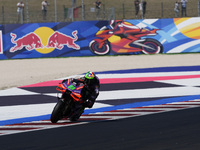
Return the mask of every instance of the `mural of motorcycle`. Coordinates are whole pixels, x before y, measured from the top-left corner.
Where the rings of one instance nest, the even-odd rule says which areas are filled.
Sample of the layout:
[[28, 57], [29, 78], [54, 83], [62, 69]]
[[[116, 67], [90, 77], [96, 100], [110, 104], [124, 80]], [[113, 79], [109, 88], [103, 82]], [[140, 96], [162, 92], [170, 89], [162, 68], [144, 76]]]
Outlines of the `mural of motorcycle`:
[[[92, 52], [97, 55], [104, 55], [108, 54], [111, 50], [115, 53], [122, 54], [135, 53], [137, 52], [145, 54], [151, 54], [162, 53], [163, 51], [163, 47], [161, 43], [157, 40], [152, 38], [145, 38], [148, 36], [153, 36], [157, 34], [156, 31], [160, 29], [157, 29], [149, 30], [145, 28], [140, 28], [135, 26], [131, 24], [133, 27], [127, 29], [127, 25], [124, 25], [118, 24], [117, 27], [109, 29], [109, 28], [105, 26], [100, 29], [96, 34], [97, 38], [93, 40], [89, 43], [89, 47]], [[130, 22], [129, 25], [130, 27]]]

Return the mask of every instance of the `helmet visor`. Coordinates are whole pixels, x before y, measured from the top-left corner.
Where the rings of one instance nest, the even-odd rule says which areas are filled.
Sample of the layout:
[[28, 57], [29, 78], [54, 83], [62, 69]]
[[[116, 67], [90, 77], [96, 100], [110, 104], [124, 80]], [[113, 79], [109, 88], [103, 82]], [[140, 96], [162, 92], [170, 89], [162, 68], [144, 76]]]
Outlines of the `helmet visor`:
[[94, 79], [95, 76], [93, 72], [88, 72], [85, 74], [85, 78], [91, 80], [89, 79]]

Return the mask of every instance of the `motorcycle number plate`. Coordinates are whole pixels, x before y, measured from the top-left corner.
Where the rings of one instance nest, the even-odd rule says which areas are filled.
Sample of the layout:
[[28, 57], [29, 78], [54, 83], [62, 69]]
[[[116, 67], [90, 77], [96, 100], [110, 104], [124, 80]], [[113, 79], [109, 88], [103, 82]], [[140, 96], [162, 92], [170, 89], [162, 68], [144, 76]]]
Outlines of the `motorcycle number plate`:
[[73, 85], [71, 85], [67, 87], [68, 89], [73, 90], [77, 88]]

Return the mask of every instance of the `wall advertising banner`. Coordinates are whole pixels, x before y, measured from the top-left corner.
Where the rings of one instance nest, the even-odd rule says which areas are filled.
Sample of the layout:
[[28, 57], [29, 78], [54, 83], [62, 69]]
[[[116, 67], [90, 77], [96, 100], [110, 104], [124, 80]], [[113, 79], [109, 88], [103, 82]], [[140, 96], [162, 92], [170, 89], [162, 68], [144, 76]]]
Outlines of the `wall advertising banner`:
[[175, 53], [200, 52], [200, 18], [196, 17], [197, 18], [185, 18], [163, 19], [126, 20], [96, 21], [65, 22], [51, 23], [14, 24], [4, 25], [0, 25], [0, 59], [12, 59], [35, 58], [60, 57], [86, 56], [105, 55], [109, 55], [126, 54], [130, 55], [141, 54]]
[[2, 36], [2, 30], [0, 30], [0, 54], [3, 54], [3, 44], [2, 41], [3, 43]]

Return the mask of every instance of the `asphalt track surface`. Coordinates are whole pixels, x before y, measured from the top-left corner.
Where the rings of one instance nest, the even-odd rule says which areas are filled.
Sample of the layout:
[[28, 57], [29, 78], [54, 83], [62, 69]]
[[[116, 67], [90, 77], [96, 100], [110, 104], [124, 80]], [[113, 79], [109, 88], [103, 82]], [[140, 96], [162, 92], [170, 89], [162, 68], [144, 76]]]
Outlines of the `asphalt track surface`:
[[[172, 111], [132, 117], [124, 119], [97, 121], [96, 122], [92, 121], [90, 123], [70, 126], [60, 126], [56, 128], [12, 134], [0, 136], [0, 148], [4, 150], [27, 150], [54, 149], [58, 150], [67, 149], [75, 149], [79, 150], [90, 149], [94, 150], [99, 149], [125, 149], [148, 150], [196, 150], [200, 149], [200, 145], [199, 141], [200, 137], [200, 128], [199, 130], [200, 122], [199, 116], [200, 112], [200, 107]], [[183, 89], [178, 87], [181, 85], [176, 85], [174, 79], [172, 84], [163, 84], [167, 81], [161, 81], [155, 84], [156, 82], [140, 83], [143, 92], [144, 84], [147, 89], [157, 86], [162, 90], [161, 85], [171, 89]], [[190, 82], [185, 82], [183, 88], [191, 89], [192, 93], [196, 89], [197, 94], [199, 91], [199, 80], [196, 79], [191, 88]], [[199, 77], [194, 78], [198, 79]]]
[[17, 134], [10, 135], [0, 136], [0, 144], [2, 150], [27, 150], [43, 149], [54, 150], [52, 149], [60, 150], [69, 149], [86, 150], [90, 150], [114, 149], [112, 150], [121, 149], [151, 150], [196, 150], [200, 149], [200, 141], [199, 143], [200, 135], [200, 120], [199, 116], [200, 112], [200, 107], [196, 107], [198, 108], [187, 109], [176, 111], [167, 112], [143, 116], [117, 120], [111, 121], [105, 121], [75, 126], [57, 128], [37, 131], [38, 132], [29, 132]]

